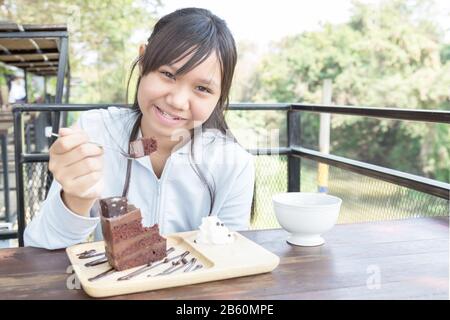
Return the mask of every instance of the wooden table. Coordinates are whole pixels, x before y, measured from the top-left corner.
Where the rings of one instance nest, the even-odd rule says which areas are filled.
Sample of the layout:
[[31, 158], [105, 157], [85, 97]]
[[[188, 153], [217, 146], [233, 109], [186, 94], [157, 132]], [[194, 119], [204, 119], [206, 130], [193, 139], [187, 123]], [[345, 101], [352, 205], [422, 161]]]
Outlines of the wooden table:
[[[116, 297], [111, 299], [371, 299], [449, 299], [449, 221], [447, 216], [443, 218], [422, 218], [387, 222], [338, 225], [324, 236], [326, 244], [320, 247], [295, 247], [286, 243], [287, 233], [281, 229], [242, 232], [244, 235], [281, 257], [280, 265], [271, 273], [168, 289]], [[71, 283], [68, 272], [69, 262], [64, 250], [52, 251], [33, 248], [0, 249], [0, 299], [90, 299], [82, 290], [68, 289], [66, 282]]]

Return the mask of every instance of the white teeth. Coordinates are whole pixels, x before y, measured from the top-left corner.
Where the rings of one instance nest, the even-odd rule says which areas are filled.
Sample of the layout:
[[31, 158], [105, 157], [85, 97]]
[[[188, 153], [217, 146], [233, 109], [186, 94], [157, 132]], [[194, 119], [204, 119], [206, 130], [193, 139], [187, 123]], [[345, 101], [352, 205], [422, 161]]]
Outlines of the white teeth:
[[181, 118], [171, 116], [171, 115], [162, 110], [158, 107], [157, 107], [160, 112], [166, 117], [173, 120], [181, 120]]

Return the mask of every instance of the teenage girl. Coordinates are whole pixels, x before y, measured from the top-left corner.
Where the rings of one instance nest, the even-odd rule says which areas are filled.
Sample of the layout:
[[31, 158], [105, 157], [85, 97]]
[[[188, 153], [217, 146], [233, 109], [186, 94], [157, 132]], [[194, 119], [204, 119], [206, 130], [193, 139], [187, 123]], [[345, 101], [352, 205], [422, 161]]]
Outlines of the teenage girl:
[[[102, 239], [101, 227], [98, 210], [98, 199], [113, 196], [127, 196], [129, 202], [141, 209], [144, 225], [149, 226], [158, 223], [162, 234], [194, 230], [198, 228], [203, 216], [216, 215], [230, 230], [245, 230], [249, 227], [254, 187], [255, 173], [253, 156], [240, 146], [229, 130], [224, 117], [237, 58], [235, 42], [225, 22], [206, 9], [188, 8], [178, 10], [165, 16], [158, 21], [146, 45], [140, 47], [139, 56], [133, 67], [138, 66], [139, 74], [134, 102], [131, 108], [120, 108], [112, 107], [102, 110], [91, 110], [81, 115], [76, 127], [60, 129], [58, 138], [49, 149], [49, 169], [55, 178], [39, 212], [28, 225], [24, 235], [25, 245], [52, 249], [63, 248], [85, 241], [93, 231], [95, 240]], [[140, 137], [152, 137], [157, 141], [158, 149], [149, 156], [133, 160], [129, 160], [114, 149], [128, 150], [129, 142]]]

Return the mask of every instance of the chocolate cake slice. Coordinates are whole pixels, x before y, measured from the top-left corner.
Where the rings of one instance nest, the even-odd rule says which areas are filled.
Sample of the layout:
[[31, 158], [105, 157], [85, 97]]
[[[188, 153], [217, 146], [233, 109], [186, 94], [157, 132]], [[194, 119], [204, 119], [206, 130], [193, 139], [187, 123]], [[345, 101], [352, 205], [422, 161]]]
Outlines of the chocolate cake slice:
[[157, 149], [157, 143], [155, 139], [151, 138], [140, 138], [136, 140], [135, 140], [130, 143], [130, 155], [134, 158], [139, 158], [144, 156], [149, 155]]
[[142, 222], [142, 216], [140, 210], [133, 205], [127, 203], [127, 199], [123, 197], [112, 197], [100, 200], [101, 219], [102, 231], [105, 243], [105, 250], [108, 261], [113, 268], [120, 271], [160, 260], [166, 257], [166, 239], [160, 235], [157, 223], [151, 227], [143, 227]]

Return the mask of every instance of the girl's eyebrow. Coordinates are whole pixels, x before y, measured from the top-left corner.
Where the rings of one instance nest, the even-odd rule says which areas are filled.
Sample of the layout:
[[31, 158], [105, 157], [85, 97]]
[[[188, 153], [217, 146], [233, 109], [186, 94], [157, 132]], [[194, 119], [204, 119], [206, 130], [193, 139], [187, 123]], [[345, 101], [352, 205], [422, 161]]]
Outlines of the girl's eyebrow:
[[[200, 79], [196, 79], [196, 82], [202, 83], [212, 87], [219, 88], [218, 84], [212, 79], [198, 78]], [[178, 69], [175, 65], [171, 64], [166, 64], [168, 65], [163, 65], [167, 67], [175, 74]]]
[[205, 84], [209, 86], [218, 88], [218, 86], [214, 80], [212, 79], [201, 79], [203, 78], [195, 80], [197, 81], [197, 82]]

